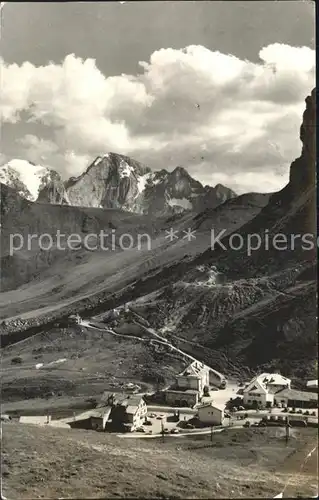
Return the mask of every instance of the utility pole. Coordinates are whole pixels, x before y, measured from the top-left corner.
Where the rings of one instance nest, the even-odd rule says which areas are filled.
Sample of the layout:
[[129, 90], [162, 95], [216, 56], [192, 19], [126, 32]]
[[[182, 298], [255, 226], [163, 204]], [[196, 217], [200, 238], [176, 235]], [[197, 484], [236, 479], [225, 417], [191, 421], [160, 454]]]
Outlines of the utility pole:
[[213, 440], [213, 426], [211, 425], [210, 431], [211, 429], [210, 438], [211, 443]]
[[288, 415], [286, 418], [286, 444], [288, 443], [290, 435], [290, 425]]
[[162, 438], [162, 442], [164, 442], [165, 436], [164, 431], [164, 427], [163, 420], [161, 420], [161, 428]]

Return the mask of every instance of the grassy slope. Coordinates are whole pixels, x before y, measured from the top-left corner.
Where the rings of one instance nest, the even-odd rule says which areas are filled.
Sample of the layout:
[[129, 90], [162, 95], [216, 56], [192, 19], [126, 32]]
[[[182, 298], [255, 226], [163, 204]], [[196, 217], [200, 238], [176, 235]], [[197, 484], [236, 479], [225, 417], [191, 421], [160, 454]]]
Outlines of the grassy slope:
[[[152, 249], [136, 250], [123, 252], [113, 251], [107, 252], [79, 250], [69, 252], [64, 256], [53, 250], [50, 257], [46, 252], [39, 259], [37, 247], [33, 252], [20, 252], [3, 266], [3, 274], [12, 280], [12, 276], [24, 272], [32, 280], [16, 289], [2, 293], [0, 301], [0, 313], [3, 318], [19, 316], [29, 318], [47, 314], [51, 311], [60, 309], [81, 299], [106, 291], [112, 292], [158, 268], [180, 260], [185, 255], [195, 255], [210, 247], [210, 227], [215, 227], [216, 231], [226, 228], [233, 230], [257, 214], [268, 201], [267, 195], [255, 199], [255, 195], [246, 195], [243, 199], [231, 200], [214, 210], [208, 211], [195, 217], [191, 213], [179, 218], [153, 221], [142, 216], [136, 216], [115, 210], [79, 209], [72, 207], [41, 206], [37, 204], [29, 204], [25, 209], [26, 213], [19, 219], [19, 211], [4, 215], [6, 231], [24, 233], [30, 224], [29, 219], [34, 220], [34, 228], [27, 229], [31, 233], [48, 232], [54, 233], [60, 226], [65, 234], [81, 231], [86, 215], [90, 216], [91, 231], [96, 232], [111, 222], [117, 227], [117, 234], [128, 232], [132, 234], [135, 242], [137, 233], [142, 234], [146, 232], [152, 236]], [[180, 231], [189, 227], [197, 229], [197, 240], [189, 242], [182, 238], [172, 244], [165, 238], [165, 230], [173, 226]], [[65, 220], [64, 210], [68, 215]], [[25, 271], [27, 261], [29, 268]]]
[[[31, 404], [37, 406], [37, 398], [42, 398], [51, 391], [61, 396], [47, 402], [48, 407], [58, 407], [62, 402], [64, 397], [87, 399], [92, 396], [99, 396], [104, 390], [121, 391], [121, 385], [129, 382], [142, 383], [144, 390], [156, 388], [158, 376], [164, 385], [172, 381], [175, 375], [185, 366], [184, 362], [168, 353], [155, 351], [153, 346], [133, 340], [118, 338], [106, 333], [82, 328], [57, 329], [57, 328], [20, 343], [2, 349], [2, 394], [3, 402], [17, 402], [15, 408], [19, 409], [21, 405], [19, 401], [30, 398]], [[45, 368], [47, 364], [62, 358], [68, 358], [65, 362]], [[22, 359], [22, 363], [18, 365], [11, 364], [11, 360], [19, 355]], [[43, 363], [44, 367], [36, 371], [35, 364]], [[3, 411], [7, 411], [7, 405]]]
[[[278, 429], [248, 430], [230, 430], [223, 434], [215, 435], [212, 447], [208, 437], [167, 439], [164, 443], [157, 440], [128, 440], [107, 434], [88, 431], [47, 428], [13, 423], [3, 425], [3, 492], [7, 498], [25, 499], [42, 497], [49, 498], [112, 498], [116, 497], [161, 498], [269, 498], [281, 491], [289, 478], [290, 484], [285, 491], [287, 496], [295, 497], [301, 492], [305, 496], [314, 494], [316, 486], [316, 464], [313, 459], [307, 464], [301, 476], [295, 476], [300, 467], [300, 461], [313, 446], [315, 428], [295, 432], [287, 447], [284, 441], [283, 431]], [[299, 460], [293, 460], [295, 453]]]

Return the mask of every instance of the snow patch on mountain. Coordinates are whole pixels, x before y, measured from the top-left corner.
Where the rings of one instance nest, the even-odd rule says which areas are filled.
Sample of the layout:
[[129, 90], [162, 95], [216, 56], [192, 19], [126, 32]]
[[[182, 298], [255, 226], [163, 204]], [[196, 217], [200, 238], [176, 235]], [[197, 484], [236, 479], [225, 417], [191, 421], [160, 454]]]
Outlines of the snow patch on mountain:
[[101, 157], [97, 157], [94, 162], [93, 165], [95, 166], [99, 164], [102, 160], [102, 158]]
[[177, 206], [178, 206], [186, 210], [191, 210], [193, 207], [191, 202], [185, 198], [178, 199], [176, 198], [168, 198], [167, 201], [168, 205], [172, 207]]
[[104, 158], [105, 159], [109, 158], [109, 153], [106, 154], [102, 156], [98, 156], [93, 163], [92, 166], [96, 166], [102, 162]]
[[50, 174], [50, 170], [46, 167], [36, 165], [25, 160], [13, 159], [8, 163], [0, 167], [0, 182], [9, 186], [17, 190], [19, 194], [31, 201], [35, 201], [38, 197], [40, 188], [43, 183], [44, 178]]
[[137, 184], [138, 191], [138, 195], [142, 194], [144, 192], [147, 182], [153, 178], [153, 174], [149, 172], [150, 173], [147, 173], [138, 177], [138, 186]]
[[135, 169], [125, 161], [123, 160], [120, 161], [119, 170], [120, 178], [129, 177], [131, 175], [135, 173]]

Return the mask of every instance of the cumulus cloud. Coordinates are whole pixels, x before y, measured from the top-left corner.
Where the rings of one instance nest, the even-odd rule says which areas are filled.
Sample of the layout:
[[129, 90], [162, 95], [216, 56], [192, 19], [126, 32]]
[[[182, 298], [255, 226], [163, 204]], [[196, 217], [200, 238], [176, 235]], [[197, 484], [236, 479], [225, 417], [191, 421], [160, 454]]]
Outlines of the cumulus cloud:
[[50, 140], [39, 138], [32, 134], [28, 134], [21, 138], [18, 142], [21, 147], [26, 159], [36, 164], [40, 164], [47, 167], [56, 169], [57, 171], [62, 172], [69, 176], [80, 175], [90, 162], [91, 158], [89, 155], [81, 155], [67, 148], [63, 148], [63, 140], [60, 144], [60, 147], [54, 142]]
[[83, 60], [73, 54], [68, 55], [61, 64], [52, 63], [38, 68], [27, 61], [20, 66], [1, 62], [1, 113], [3, 123], [16, 123], [28, 117], [29, 121], [41, 123], [53, 132], [50, 140], [29, 135], [20, 139], [20, 146], [38, 162], [41, 158], [66, 175], [79, 174], [96, 155], [111, 151], [130, 155], [154, 168], [173, 168], [177, 165], [183, 165], [202, 182], [209, 184], [224, 182], [239, 192], [250, 190], [261, 191], [273, 191], [282, 187], [288, 181], [288, 169], [291, 162], [300, 152], [301, 147], [297, 139], [305, 98], [315, 84], [315, 52], [308, 47], [295, 47], [276, 43], [261, 49], [259, 53], [260, 62], [256, 63], [194, 45], [179, 50], [168, 48], [155, 51], [148, 62], [140, 62], [140, 74], [105, 77], [92, 59]]
[[59, 150], [57, 144], [50, 140], [43, 139], [31, 134], [27, 134], [22, 139], [18, 140], [22, 147], [29, 151], [29, 155], [28, 160], [29, 160], [37, 164], [47, 164], [53, 154], [56, 154]]

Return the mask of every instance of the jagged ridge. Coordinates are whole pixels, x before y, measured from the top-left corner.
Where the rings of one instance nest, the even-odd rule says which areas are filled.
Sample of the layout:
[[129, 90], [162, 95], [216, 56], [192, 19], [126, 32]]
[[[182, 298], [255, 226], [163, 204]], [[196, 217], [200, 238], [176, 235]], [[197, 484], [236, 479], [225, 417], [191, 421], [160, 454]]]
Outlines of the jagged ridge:
[[58, 173], [45, 167], [37, 166], [22, 160], [13, 160], [0, 168], [0, 181], [18, 191], [20, 195], [29, 200], [55, 204], [67, 204], [74, 206], [120, 209], [141, 214], [150, 214], [154, 216], [169, 215], [182, 212], [186, 210], [200, 211], [208, 207], [214, 207], [236, 196], [233, 191], [219, 184], [215, 188], [208, 186], [203, 187], [199, 181], [194, 180], [184, 168], [176, 167], [171, 173], [164, 169], [153, 173], [149, 168], [126, 156], [114, 153], [109, 153], [102, 156], [98, 156], [90, 166], [78, 177], [72, 177], [64, 183]]

